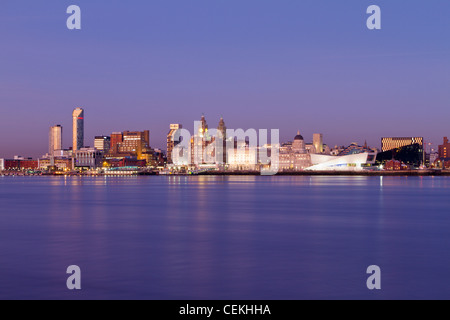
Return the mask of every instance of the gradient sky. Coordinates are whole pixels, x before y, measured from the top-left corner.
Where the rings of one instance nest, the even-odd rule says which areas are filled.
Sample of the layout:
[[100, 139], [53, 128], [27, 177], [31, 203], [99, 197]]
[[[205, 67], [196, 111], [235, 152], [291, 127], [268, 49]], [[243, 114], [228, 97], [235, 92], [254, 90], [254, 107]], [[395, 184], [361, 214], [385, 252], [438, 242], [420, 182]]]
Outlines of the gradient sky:
[[[10, 157], [14, 155], [39, 156], [47, 152], [49, 127], [58, 123], [64, 126], [64, 148], [71, 146], [71, 112], [76, 106], [85, 108], [85, 144], [93, 146], [93, 136], [124, 130], [150, 130], [152, 146], [165, 148], [165, 138], [170, 123], [181, 123], [190, 130], [204, 112], [210, 127], [216, 127], [221, 115], [229, 128], [280, 128], [282, 140], [291, 140], [299, 129], [309, 142], [314, 132], [322, 132], [328, 145], [347, 145], [354, 141], [380, 147], [381, 136], [422, 136], [438, 145], [450, 132], [450, 1], [426, 0], [401, 1], [383, 0], [157, 0], [110, 1], [88, 0], [1, 0], [0, 9], [0, 157]], [[69, 31], [66, 27], [66, 8], [73, 3], [82, 8], [82, 31]], [[382, 31], [369, 31], [366, 27], [366, 9], [373, 3], [382, 8]]]

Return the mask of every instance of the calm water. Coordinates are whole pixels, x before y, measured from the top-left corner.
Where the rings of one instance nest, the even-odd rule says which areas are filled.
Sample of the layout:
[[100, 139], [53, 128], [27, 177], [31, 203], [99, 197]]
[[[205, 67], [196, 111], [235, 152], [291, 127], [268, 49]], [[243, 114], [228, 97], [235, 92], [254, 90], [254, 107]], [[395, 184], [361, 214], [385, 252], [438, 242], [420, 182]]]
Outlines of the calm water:
[[[410, 298], [450, 298], [450, 178], [440, 177], [186, 177], [136, 177], [118, 178], [0, 177], [0, 298], [67, 299], [221, 299]], [[82, 290], [74, 293], [66, 289], [66, 267], [76, 264], [82, 268]], [[374, 264], [382, 268], [382, 291], [372, 292], [366, 288], [366, 268]]]

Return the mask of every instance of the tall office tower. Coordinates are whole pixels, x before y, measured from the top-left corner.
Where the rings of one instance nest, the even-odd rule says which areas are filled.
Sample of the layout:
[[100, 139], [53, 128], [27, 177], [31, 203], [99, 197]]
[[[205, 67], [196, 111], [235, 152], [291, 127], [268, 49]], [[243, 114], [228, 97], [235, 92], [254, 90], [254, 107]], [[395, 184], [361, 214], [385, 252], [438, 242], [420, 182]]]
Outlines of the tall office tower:
[[81, 108], [76, 108], [73, 112], [73, 151], [79, 150], [84, 147], [84, 110]]
[[104, 152], [104, 154], [108, 153], [110, 149], [111, 139], [109, 136], [96, 136], [94, 142], [94, 148], [95, 148]]
[[49, 137], [49, 156], [53, 156], [55, 151], [60, 150], [62, 150], [62, 133], [63, 129], [61, 125], [55, 125], [57, 126], [53, 126], [50, 128]]
[[382, 152], [383, 152], [403, 147], [411, 145], [418, 144], [423, 147], [424, 145], [424, 138], [422, 137], [383, 137], [381, 143], [382, 141]]
[[168, 134], [167, 135], [167, 163], [169, 164], [173, 164], [173, 159], [172, 154], [174, 147], [180, 142], [174, 142], [173, 137], [174, 134], [177, 130], [182, 129], [182, 125], [180, 124], [170, 124], [170, 130]]
[[316, 151], [316, 153], [320, 154], [324, 152], [323, 139], [323, 134], [313, 134], [313, 144]]

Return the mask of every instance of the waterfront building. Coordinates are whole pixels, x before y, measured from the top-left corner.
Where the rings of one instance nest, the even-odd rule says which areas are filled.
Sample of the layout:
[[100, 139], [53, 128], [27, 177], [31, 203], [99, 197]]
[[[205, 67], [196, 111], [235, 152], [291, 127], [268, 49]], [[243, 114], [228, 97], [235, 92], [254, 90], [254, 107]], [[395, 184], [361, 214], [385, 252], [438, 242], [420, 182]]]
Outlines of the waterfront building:
[[109, 152], [111, 143], [111, 138], [108, 136], [96, 136], [94, 140], [94, 148], [103, 152], [104, 154]]
[[147, 164], [145, 160], [139, 160], [136, 158], [130, 158], [126, 157], [128, 158], [114, 159], [110, 159], [105, 161], [104, 167], [118, 168], [133, 167], [137, 167], [142, 168], [147, 166]]
[[[373, 152], [373, 149], [369, 148], [366, 143], [364, 146], [360, 146], [355, 142], [349, 146], [342, 149], [338, 155], [339, 156], [344, 156], [354, 154], [367, 153], [365, 152], [369, 153]], [[374, 160], [372, 159], [368, 160], [370, 161]]]
[[73, 118], [73, 151], [79, 150], [84, 147], [84, 110], [81, 108], [76, 108], [73, 112], [72, 116]]
[[57, 158], [53, 159], [53, 164], [49, 158], [44, 158], [39, 160], [39, 170], [48, 170], [53, 167], [57, 169], [55, 170], [62, 171], [67, 171], [71, 170], [72, 166], [72, 159], [70, 158]]
[[180, 124], [170, 124], [170, 130], [168, 134], [167, 135], [167, 164], [173, 164], [173, 160], [172, 153], [175, 146], [179, 144], [179, 141], [175, 142], [174, 139], [174, 134], [175, 134], [177, 130], [182, 129], [182, 125]]
[[82, 148], [73, 152], [74, 159], [74, 167], [79, 168], [95, 169], [99, 168], [103, 166], [103, 152], [94, 148]]
[[149, 130], [143, 131], [132, 131], [116, 132], [112, 133], [111, 138], [111, 144], [109, 153], [106, 157], [111, 158], [137, 157], [138, 160], [145, 160], [148, 165], [152, 165], [154, 159], [153, 155], [153, 151], [150, 146]]
[[0, 171], [6, 170], [5, 169], [5, 159], [0, 159]]
[[[298, 132], [294, 139], [292, 143], [283, 144], [279, 150], [279, 171], [301, 171], [311, 166], [311, 156], [307, 149], [303, 136]], [[311, 151], [315, 151], [315, 147], [313, 144], [310, 149]]]
[[396, 160], [389, 160], [391, 161], [387, 161], [384, 167], [384, 170], [389, 171], [393, 171], [408, 170], [409, 168], [408, 166], [404, 164], [400, 161]]
[[39, 167], [39, 161], [31, 158], [27, 158], [19, 157], [16, 156], [15, 159], [6, 159], [5, 158], [3, 168], [4, 166], [4, 170], [21, 171], [33, 170], [37, 170]]
[[407, 146], [417, 144], [423, 147], [424, 145], [424, 138], [422, 137], [385, 137], [381, 139], [381, 150], [382, 152], [389, 151], [395, 149], [401, 148]]
[[212, 139], [208, 131], [208, 126], [204, 115], [202, 115], [199, 125], [196, 126], [194, 134], [191, 138], [191, 164], [197, 166], [202, 164], [206, 164], [207, 156], [212, 157], [212, 154], [206, 155], [206, 150], [208, 146], [212, 141]]
[[258, 159], [258, 151], [257, 147], [250, 147], [248, 142], [242, 141], [237, 141], [235, 144], [235, 148], [228, 150], [228, 170], [234, 171], [238, 170], [243, 171], [254, 171], [257, 169]]
[[375, 165], [378, 151], [375, 149], [368, 148], [366, 144], [364, 147], [354, 143], [347, 147], [338, 148], [334, 148], [340, 152], [336, 155], [316, 154], [311, 154], [311, 158], [312, 166], [304, 170], [312, 171], [353, 171], [364, 170], [365, 167]]
[[62, 137], [63, 129], [61, 125], [55, 125], [57, 126], [53, 126], [50, 128], [49, 137], [49, 155], [52, 156], [54, 155], [55, 151], [62, 150]]
[[422, 143], [417, 143], [412, 145], [408, 145], [394, 149], [378, 153], [376, 161], [378, 165], [385, 165], [386, 162], [392, 160], [397, 160], [409, 166], [417, 168], [421, 166], [425, 163], [425, 155], [424, 148]]

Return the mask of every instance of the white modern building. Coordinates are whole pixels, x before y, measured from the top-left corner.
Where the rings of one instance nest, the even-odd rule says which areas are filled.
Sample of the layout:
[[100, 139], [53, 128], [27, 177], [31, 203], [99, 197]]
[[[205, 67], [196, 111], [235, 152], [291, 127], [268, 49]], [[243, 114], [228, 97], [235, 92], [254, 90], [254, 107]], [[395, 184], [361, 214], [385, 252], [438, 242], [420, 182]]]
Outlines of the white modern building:
[[348, 155], [340, 156], [336, 156], [316, 154], [311, 154], [311, 161], [313, 165], [305, 170], [314, 171], [353, 171], [364, 170], [364, 166], [369, 165], [375, 164], [377, 152], [374, 151], [372, 152], [357, 153]]
[[5, 159], [0, 159], [0, 171], [6, 170], [5, 169], [5, 165], [4, 167], [5, 163]]

